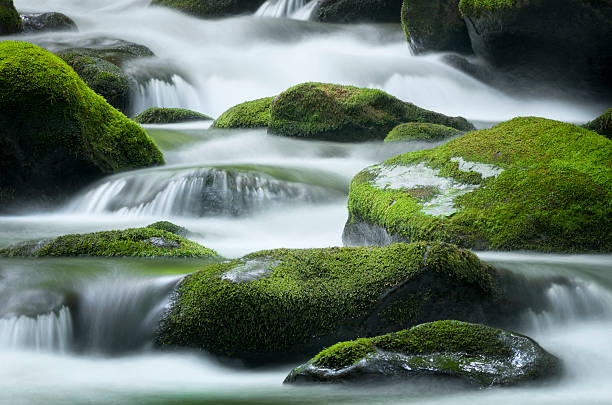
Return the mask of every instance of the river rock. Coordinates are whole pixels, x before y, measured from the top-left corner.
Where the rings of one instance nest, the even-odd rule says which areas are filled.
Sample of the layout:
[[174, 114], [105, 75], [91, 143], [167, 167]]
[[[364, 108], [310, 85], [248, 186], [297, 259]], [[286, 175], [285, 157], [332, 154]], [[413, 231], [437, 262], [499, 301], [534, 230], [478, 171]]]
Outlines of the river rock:
[[609, 139], [612, 139], [612, 108], [610, 108], [600, 116], [591, 121], [585, 125], [585, 128], [596, 132], [601, 135], [605, 136]]
[[23, 42], [5, 41], [0, 44], [0, 153], [0, 198], [4, 209], [12, 202], [35, 199], [39, 202], [71, 192], [104, 175], [120, 171], [160, 164], [164, 162], [162, 154], [143, 129], [106, 103], [104, 99], [93, 92], [63, 60], [35, 45]]
[[15, 7], [12, 0], [0, 0], [0, 35], [4, 35], [16, 33], [20, 32], [22, 29], [22, 22], [20, 16]]
[[453, 128], [442, 125], [426, 123], [406, 123], [398, 126], [389, 132], [384, 141], [385, 142], [410, 141], [420, 140], [431, 141], [441, 140], [462, 134], [464, 132]]
[[70, 18], [64, 14], [57, 12], [49, 12], [45, 13], [25, 14], [21, 15], [23, 31], [24, 32], [57, 31], [77, 31], [78, 29], [76, 23]]
[[[416, 243], [412, 244], [397, 244], [386, 247], [304, 249], [300, 250], [282, 249], [257, 252], [235, 260], [211, 265], [185, 278], [178, 286], [169, 309], [162, 320], [156, 338], [157, 345], [164, 348], [177, 347], [197, 348], [218, 355], [242, 359], [249, 364], [256, 365], [312, 356], [327, 345], [361, 336], [373, 336], [440, 319], [450, 319], [497, 324], [514, 321], [524, 308], [534, 304], [544, 296], [542, 288], [530, 286], [521, 278], [481, 263], [473, 253], [445, 243]], [[518, 299], [514, 291], [520, 291]], [[532, 301], [530, 291], [534, 292]]]
[[546, 379], [560, 374], [562, 367], [560, 360], [546, 351], [531, 338], [515, 333], [482, 325], [456, 321], [444, 320], [416, 326], [410, 329], [371, 338], [365, 338], [339, 343], [322, 351], [305, 364], [291, 371], [284, 383], [358, 382], [387, 382], [400, 380], [408, 382], [424, 378], [442, 378], [441, 383], [448, 383], [450, 378], [481, 387], [500, 385], [512, 385]]
[[275, 97], [268, 97], [242, 103], [230, 108], [221, 115], [213, 124], [214, 127], [221, 128], [264, 128], [268, 126], [270, 119], [270, 106]]
[[[531, 117], [513, 119], [486, 130], [470, 132], [437, 148], [399, 155], [380, 164], [365, 169], [352, 180], [349, 195], [349, 216], [343, 238], [346, 245], [385, 243], [375, 238], [383, 227], [394, 241], [440, 240], [471, 248], [505, 250], [530, 249], [545, 251], [597, 251], [608, 252], [612, 250], [612, 207], [609, 203], [612, 199], [612, 141], [595, 133], [571, 124], [540, 118]], [[367, 229], [374, 226], [373, 233]]]
[[458, 0], [404, 0], [401, 11], [401, 18], [403, 29], [414, 53], [423, 53], [429, 51], [450, 51], [468, 54], [472, 53], [469, 34], [466, 25], [458, 8]]
[[268, 131], [273, 134], [294, 137], [345, 142], [367, 141], [385, 138], [389, 131], [401, 123], [410, 122], [420, 122], [441, 124], [461, 130], [470, 130], [475, 128], [463, 117], [449, 117], [442, 114], [420, 108], [413, 104], [402, 101], [380, 90], [330, 84], [309, 82], [294, 86], [276, 97], [270, 107], [270, 121]]
[[314, 13], [313, 17], [316, 21], [331, 23], [380, 22], [397, 23], [399, 20], [400, 12], [403, 0], [321, 0]]
[[266, 0], [153, 0], [151, 3], [152, 6], [163, 6], [173, 8], [198, 17], [207, 18], [217, 18], [240, 14], [254, 13]]
[[204, 114], [189, 110], [177, 108], [160, 108], [154, 107], [146, 110], [134, 117], [133, 120], [141, 124], [158, 124], [177, 123], [193, 121], [212, 120], [212, 118]]
[[144, 228], [134, 228], [123, 230], [105, 231], [86, 234], [73, 234], [61, 236], [52, 240], [26, 242], [0, 250], [0, 256], [67, 257], [71, 256], [136, 257], [185, 257], [214, 258], [218, 257], [216, 252], [183, 237], [176, 232], [170, 232], [164, 229], [171, 228], [181, 230], [177, 225], [156, 223]]
[[592, 1], [570, 0], [491, 1], [471, 0], [461, 0], [459, 8], [466, 21], [474, 52], [499, 70], [520, 76], [525, 76], [530, 81], [560, 81], [567, 86], [584, 91], [588, 88], [592, 92], [597, 92], [609, 99], [612, 89], [612, 48], [609, 43], [612, 36], [612, 0]]

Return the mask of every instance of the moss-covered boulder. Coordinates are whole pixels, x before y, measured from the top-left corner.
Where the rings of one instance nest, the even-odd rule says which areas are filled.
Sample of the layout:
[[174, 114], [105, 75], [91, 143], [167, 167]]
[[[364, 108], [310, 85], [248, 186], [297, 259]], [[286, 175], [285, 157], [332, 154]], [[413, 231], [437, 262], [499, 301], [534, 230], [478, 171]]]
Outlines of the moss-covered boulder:
[[69, 17], [62, 13], [56, 12], [49, 12], [45, 13], [24, 14], [21, 16], [22, 22], [23, 32], [60, 31], [77, 31], [78, 29], [76, 23]]
[[87, 86], [63, 60], [35, 45], [23, 42], [5, 41], [0, 44], [0, 173], [0, 206], [5, 209], [11, 201], [33, 199], [39, 202], [71, 192], [104, 175], [120, 171], [160, 164], [164, 162], [162, 153], [141, 127], [113, 108]]
[[320, 0], [312, 18], [321, 22], [334, 23], [379, 22], [397, 23], [399, 18], [402, 0], [370, 0], [366, 1], [360, 0]]
[[210, 18], [217, 18], [240, 14], [254, 13], [266, 0], [153, 0], [151, 3], [152, 6], [163, 6], [173, 8], [197, 17]]
[[385, 142], [410, 141], [422, 140], [429, 141], [434, 141], [441, 140], [462, 134], [464, 132], [453, 128], [442, 125], [426, 123], [406, 123], [398, 126], [389, 132], [384, 141]]
[[518, 77], [526, 77], [531, 81], [563, 83], [565, 88], [569, 87], [594, 94], [599, 93], [608, 101], [612, 92], [612, 48], [609, 43], [612, 36], [612, 0], [593, 1], [573, 0], [460, 0], [459, 8], [466, 21], [474, 52], [499, 70]]
[[218, 256], [216, 252], [187, 239], [179, 235], [180, 227], [176, 226], [171, 227], [178, 232], [169, 232], [167, 224], [156, 223], [144, 228], [135, 228], [123, 230], [105, 231], [86, 234], [73, 234], [61, 236], [52, 240], [28, 242], [0, 250], [0, 256], [64, 257], [69, 256], [139, 257], [185, 257], [214, 258]]
[[446, 125], [461, 130], [470, 130], [475, 128], [468, 121], [460, 117], [450, 117], [431, 111], [420, 108], [411, 103], [404, 102], [380, 90], [313, 82], [297, 85], [287, 90], [275, 98], [270, 107], [270, 115], [269, 132], [278, 135], [337, 141], [362, 141], [382, 139], [396, 126], [405, 122], [424, 122]]
[[612, 108], [610, 108], [600, 116], [589, 122], [584, 127], [588, 129], [596, 132], [601, 135], [605, 136], [609, 139], [612, 139]]
[[12, 0], [0, 0], [0, 35], [4, 35], [16, 33], [22, 31], [22, 21], [19, 14], [15, 8]]
[[471, 252], [441, 243], [394, 244], [388, 247], [336, 248], [293, 250], [282, 249], [257, 252], [232, 261], [212, 265], [185, 278], [177, 288], [171, 307], [162, 320], [155, 340], [160, 347], [186, 347], [197, 348], [219, 355], [239, 358], [253, 364], [282, 361], [312, 356], [327, 345], [361, 336], [373, 336], [410, 327], [420, 323], [443, 319], [451, 319], [498, 324], [519, 315], [523, 305], [527, 306], [529, 288], [523, 286], [511, 288], [521, 292], [518, 301], [504, 292], [512, 277], [507, 273], [483, 264]]
[[345, 382], [413, 380], [425, 377], [430, 378], [457, 379], [472, 385], [485, 387], [499, 385], [513, 385], [541, 380], [559, 375], [562, 368], [560, 360], [546, 351], [531, 338], [515, 333], [482, 325], [455, 321], [444, 320], [416, 326], [410, 329], [371, 338], [365, 338], [339, 343], [322, 351], [305, 364], [292, 370], [284, 383]]
[[158, 221], [148, 226], [148, 227], [173, 233], [180, 236], [185, 237], [190, 233], [187, 229], [181, 226], [175, 224], [168, 221]]
[[499, 249], [503, 250], [532, 249], [546, 251], [612, 251], [612, 166], [612, 141], [595, 133], [574, 125], [541, 118], [530, 117], [513, 119], [486, 130], [470, 132], [437, 148], [400, 155], [364, 170], [353, 179], [349, 195], [349, 217], [344, 234], [345, 244], [380, 243], [377, 237], [381, 229], [395, 240], [411, 241], [426, 240], [441, 240], [476, 249]]
[[193, 121], [212, 120], [212, 118], [204, 114], [186, 109], [176, 108], [163, 108], [153, 107], [142, 112], [133, 118], [133, 120], [141, 124], [156, 124], [177, 123]]
[[451, 51], [468, 54], [472, 52], [469, 36], [466, 25], [458, 8], [458, 0], [404, 0], [401, 11], [401, 20], [405, 35], [413, 51], [419, 53], [430, 51]]
[[267, 97], [239, 104], [231, 108], [222, 114], [213, 124], [214, 127], [221, 128], [264, 128], [268, 126], [270, 119], [270, 106], [275, 97]]

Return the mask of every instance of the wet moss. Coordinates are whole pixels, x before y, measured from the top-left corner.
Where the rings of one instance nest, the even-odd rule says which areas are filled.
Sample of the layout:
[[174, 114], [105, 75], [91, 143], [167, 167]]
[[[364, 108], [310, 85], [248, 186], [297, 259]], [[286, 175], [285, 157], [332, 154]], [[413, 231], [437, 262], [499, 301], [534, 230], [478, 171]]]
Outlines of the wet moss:
[[23, 42], [4, 41], [0, 45], [0, 126], [3, 130], [0, 136], [0, 171], [4, 174], [0, 179], [0, 189], [11, 189], [14, 196], [35, 196], [40, 201], [46, 195], [56, 195], [61, 192], [71, 191], [105, 174], [164, 163], [163, 155], [142, 128], [109, 105], [102, 97], [93, 92], [63, 60], [35, 45]]
[[441, 125], [426, 123], [406, 123], [398, 126], [389, 132], [384, 141], [385, 142], [420, 140], [431, 140], [433, 141], [448, 138], [462, 134], [463, 132], [454, 128]]
[[601, 135], [605, 136], [609, 139], [612, 139], [612, 108], [610, 108], [600, 116], [591, 121], [585, 125], [585, 128], [596, 132]]
[[[451, 245], [420, 243], [411, 245], [399, 244], [383, 248], [336, 248], [295, 250], [283, 249], [257, 252], [229, 262], [212, 265], [184, 279], [178, 288], [174, 302], [161, 324], [156, 340], [159, 346], [182, 346], [199, 348], [214, 354], [241, 358], [255, 363], [268, 362], [301, 353], [313, 354], [326, 342], [338, 342], [340, 335], [351, 338], [381, 330], [386, 332], [415, 324], [399, 324], [380, 319], [379, 313], [402, 297], [403, 288], [417, 288], [431, 279], [431, 288], [436, 292], [419, 299], [433, 311], [425, 316], [439, 316], [448, 310], [456, 310], [457, 316], [471, 316], [474, 312], [472, 305], [478, 305], [478, 296], [485, 300], [495, 296], [492, 268], [484, 265], [470, 252], [460, 250]], [[460, 307], [451, 300], [463, 295], [475, 301]], [[460, 289], [460, 294], [450, 293], [443, 288]], [[446, 280], [452, 280], [452, 286], [444, 287]], [[247, 273], [254, 276], [247, 281], [235, 281], [247, 279]]]
[[22, 21], [19, 14], [15, 8], [12, 0], [0, 0], [0, 35], [4, 35], [16, 33], [22, 31]]
[[270, 119], [270, 106], [275, 97], [267, 97], [239, 104], [231, 108], [222, 114], [213, 124], [214, 127], [221, 128], [260, 128], [268, 126]]
[[413, 104], [404, 102], [380, 90], [361, 88], [323, 83], [303, 83], [287, 90], [275, 98], [270, 108], [270, 117], [269, 132], [278, 135], [338, 141], [364, 141], [384, 138], [391, 129], [404, 122], [424, 122], [437, 123], [463, 130], [473, 129], [472, 125], [461, 117], [448, 117], [438, 113], [422, 109]]
[[122, 230], [107, 231], [85, 234], [73, 234], [61, 236], [53, 240], [49, 241], [27, 243], [0, 250], [0, 256], [68, 257], [77, 256], [130, 257], [191, 257], [206, 258], [218, 256], [216, 252], [176, 234], [163, 229], [158, 223], [147, 227]]
[[133, 118], [133, 120], [141, 124], [153, 124], [176, 123], [192, 121], [213, 120], [208, 116], [201, 113], [185, 109], [175, 108], [161, 108], [153, 107], [155, 108], [150, 108], [142, 112]]
[[[612, 237], [609, 230], [612, 226], [612, 167], [612, 141], [574, 125], [532, 117], [514, 119], [487, 130], [471, 132], [434, 149], [400, 155], [383, 163], [384, 167], [410, 166], [424, 162], [427, 166], [440, 171], [439, 175], [452, 178], [462, 183], [480, 185], [476, 190], [455, 198], [454, 203], [459, 212], [446, 216], [433, 216], [424, 213], [422, 202], [407, 190], [374, 187], [372, 181], [376, 176], [371, 167], [353, 179], [349, 195], [349, 223], [363, 221], [384, 227], [388, 232], [405, 240], [437, 240], [455, 243], [464, 247], [507, 250], [528, 249], [547, 251], [612, 251]], [[497, 176], [483, 177], [479, 172], [460, 169], [457, 156], [467, 161], [494, 165], [504, 170]]]
[[181, 236], [185, 237], [189, 232], [186, 228], [172, 223], [168, 221], [159, 221], [147, 226], [150, 228], [166, 231]]
[[529, 0], [460, 0], [458, 7], [461, 13], [465, 17], [478, 17], [487, 12], [491, 12], [500, 11], [529, 4]]

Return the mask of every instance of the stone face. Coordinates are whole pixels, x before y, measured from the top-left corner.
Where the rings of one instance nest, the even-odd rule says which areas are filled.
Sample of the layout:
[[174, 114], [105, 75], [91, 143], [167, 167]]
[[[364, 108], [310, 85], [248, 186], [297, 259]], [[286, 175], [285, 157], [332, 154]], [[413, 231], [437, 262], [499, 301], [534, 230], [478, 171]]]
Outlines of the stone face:
[[13, 3], [13, 0], [0, 0], [0, 35], [5, 35], [17, 33], [22, 30], [22, 22], [20, 17]]
[[466, 21], [474, 52], [485, 59], [497, 69], [521, 77], [525, 77], [535, 82], [561, 82], [567, 87], [602, 95], [608, 99], [612, 93], [612, 48], [609, 44], [612, 33], [612, 0], [593, 1], [571, 0], [518, 0], [496, 1], [461, 0], [459, 7]]
[[[185, 278], [176, 289], [171, 306], [161, 322], [155, 342], [161, 347], [187, 347], [200, 349], [215, 355], [237, 358], [254, 365], [311, 357], [325, 346], [360, 336], [373, 336], [410, 327], [420, 323], [443, 319], [455, 319], [496, 324], [515, 321], [521, 311], [539, 301], [526, 298], [533, 289], [537, 298], [543, 296], [541, 287], [531, 287], [512, 274], [483, 264], [472, 253], [447, 244], [433, 243], [397, 244], [384, 248], [334, 248], [297, 250], [283, 249], [257, 252], [235, 260], [211, 265]], [[522, 291], [518, 299], [510, 291]]]
[[270, 107], [269, 132], [276, 135], [346, 142], [355, 142], [382, 139], [396, 126], [405, 122], [425, 122], [446, 125], [461, 130], [470, 130], [475, 128], [468, 121], [461, 117], [450, 117], [431, 111], [420, 108], [413, 104], [402, 101], [380, 90], [324, 83], [303, 83], [287, 90], [276, 97]]
[[465, 23], [457, 6], [457, 0], [404, 0], [401, 11], [401, 20], [404, 31], [414, 53], [421, 53], [435, 51], [451, 51], [466, 54], [472, 53], [468, 31]]
[[65, 195], [106, 174], [164, 163], [163, 155], [142, 128], [113, 108], [87, 86], [64, 61], [39, 47], [25, 42], [4, 41], [0, 45], [0, 169], [3, 174], [0, 179], [0, 198], [3, 208], [18, 201], [35, 199], [39, 202]]
[[217, 18], [240, 14], [254, 13], [266, 0], [153, 0], [151, 5], [158, 6], [163, 6], [173, 8], [198, 17], [209, 18]]
[[612, 141], [578, 126], [545, 119], [532, 117], [514, 119], [487, 130], [470, 132], [437, 148], [401, 155], [364, 170], [353, 179], [349, 195], [349, 217], [344, 234], [344, 242], [351, 245], [356, 243], [379, 244], [381, 240], [374, 240], [383, 228], [388, 232], [387, 240], [403, 241], [440, 240], [475, 249], [495, 249], [506, 250], [531, 249], [545, 251], [612, 251], [612, 239], [609, 230], [612, 225], [612, 214], [609, 202], [612, 198]]
[[64, 14], [56, 12], [25, 14], [21, 16], [22, 20], [23, 31], [26, 32], [55, 31], [74, 31], [78, 30], [76, 23], [70, 18]]
[[513, 385], [541, 380], [559, 375], [562, 367], [560, 360], [546, 351], [530, 338], [511, 332], [486, 326], [456, 321], [439, 321], [416, 326], [410, 329], [368, 339], [364, 338], [352, 341], [340, 343], [322, 351], [307, 363], [294, 369], [286, 378], [285, 383], [389, 382], [395, 380], [402, 380], [406, 382], [424, 377], [459, 380], [476, 386]]
[[344, 23], [377, 22], [397, 23], [400, 18], [400, 12], [403, 0], [322, 0], [315, 11], [314, 15], [314, 19], [321, 22], [336, 23]]
[[176, 123], [192, 121], [213, 120], [209, 116], [194, 111], [177, 108], [157, 108], [153, 107], [146, 110], [134, 117], [133, 120], [142, 124], [155, 124]]

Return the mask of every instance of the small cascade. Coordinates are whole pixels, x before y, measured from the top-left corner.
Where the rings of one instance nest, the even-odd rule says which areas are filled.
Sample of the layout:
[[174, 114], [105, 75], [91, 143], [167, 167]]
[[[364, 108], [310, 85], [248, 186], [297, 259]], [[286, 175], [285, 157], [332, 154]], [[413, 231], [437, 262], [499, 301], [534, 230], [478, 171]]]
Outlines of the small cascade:
[[40, 351], [66, 352], [70, 348], [73, 342], [73, 322], [70, 310], [64, 306], [59, 311], [30, 317], [24, 315], [0, 319], [0, 349], [4, 350], [9, 349], [24, 349]]
[[308, 2], [307, 0], [268, 0], [259, 8], [255, 14], [255, 16], [277, 18], [288, 18], [300, 20], [309, 20], [312, 13], [318, 2], [317, 0], [312, 0]]
[[136, 93], [132, 98], [132, 114], [135, 115], [151, 107], [179, 108], [183, 108], [200, 111], [200, 99], [195, 88], [181, 77], [175, 74], [167, 81], [156, 78], [152, 78], [138, 85]]
[[110, 214], [132, 216], [154, 216], [163, 217], [175, 215], [192, 217], [213, 216], [239, 216], [258, 210], [271, 208], [280, 204], [310, 203], [330, 200], [330, 191], [320, 186], [283, 181], [259, 172], [213, 168], [197, 168], [178, 170], [159, 170], [134, 173], [111, 178], [95, 186], [76, 199], [66, 208], [66, 212], [89, 214]]

